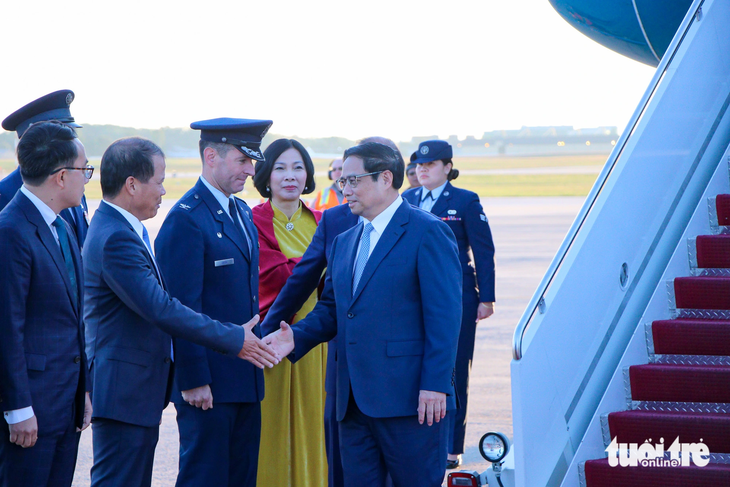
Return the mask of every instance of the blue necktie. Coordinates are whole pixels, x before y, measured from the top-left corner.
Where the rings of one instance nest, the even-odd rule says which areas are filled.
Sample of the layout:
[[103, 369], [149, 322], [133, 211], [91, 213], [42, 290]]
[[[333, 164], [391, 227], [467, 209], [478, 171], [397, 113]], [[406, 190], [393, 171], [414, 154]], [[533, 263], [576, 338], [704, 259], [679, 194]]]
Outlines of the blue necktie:
[[370, 245], [370, 233], [374, 228], [372, 223], [368, 223], [364, 228], [361, 240], [360, 250], [356, 260], [352, 291], [354, 295], [367, 262], [369, 257]]
[[76, 306], [78, 304], [78, 290], [76, 274], [70, 249], [68, 233], [65, 225], [65, 221], [58, 215], [52, 224], [56, 229], [60, 246], [65, 263], [66, 269], [71, 285]]

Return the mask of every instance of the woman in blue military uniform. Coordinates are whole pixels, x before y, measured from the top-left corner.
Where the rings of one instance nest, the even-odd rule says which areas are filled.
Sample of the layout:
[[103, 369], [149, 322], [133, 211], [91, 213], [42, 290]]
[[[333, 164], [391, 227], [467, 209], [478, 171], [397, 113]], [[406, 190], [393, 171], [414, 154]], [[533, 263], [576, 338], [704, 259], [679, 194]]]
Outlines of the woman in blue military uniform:
[[[450, 426], [447, 468], [456, 468], [461, 462], [461, 455], [464, 450], [469, 375], [472, 361], [477, 322], [494, 314], [495, 286], [494, 246], [489, 225], [477, 193], [454, 187], [450, 182], [458, 177], [459, 171], [453, 168], [453, 153], [451, 145], [444, 141], [430, 140], [421, 143], [416, 153], [417, 175], [422, 187], [406, 191], [403, 196], [410, 203], [434, 214], [448, 224], [456, 238], [463, 272], [462, 321], [455, 370], [455, 383], [459, 406], [458, 410], [447, 416]], [[474, 265], [470, 260], [469, 249], [474, 257]]]

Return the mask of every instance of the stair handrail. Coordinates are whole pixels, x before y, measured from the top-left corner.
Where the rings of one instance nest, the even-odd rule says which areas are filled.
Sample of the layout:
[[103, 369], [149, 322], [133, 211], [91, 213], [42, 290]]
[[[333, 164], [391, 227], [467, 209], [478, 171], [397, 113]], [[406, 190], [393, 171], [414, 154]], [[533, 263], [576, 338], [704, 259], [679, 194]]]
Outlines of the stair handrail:
[[513, 359], [517, 361], [521, 360], [523, 353], [522, 347], [525, 334], [536, 312], [540, 308], [543, 314], [545, 305], [544, 295], [557, 273], [580, 230], [585, 222], [616, 163], [625, 149], [626, 144], [635, 130], [665, 73], [687, 33], [692, 22], [696, 18], [701, 21], [702, 14], [701, 7], [705, 0], [694, 0], [677, 31], [680, 35], [675, 34], [660, 63], [649, 85], [627, 125], [627, 129], [621, 135], [580, 210], [539, 285], [535, 293], [528, 304], [515, 329], [513, 337]]

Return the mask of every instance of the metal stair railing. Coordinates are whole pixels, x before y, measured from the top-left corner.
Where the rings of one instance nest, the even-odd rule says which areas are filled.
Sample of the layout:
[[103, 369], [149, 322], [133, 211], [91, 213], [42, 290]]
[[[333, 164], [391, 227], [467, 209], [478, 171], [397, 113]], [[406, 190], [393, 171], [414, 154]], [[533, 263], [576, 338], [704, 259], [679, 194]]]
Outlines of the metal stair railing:
[[678, 49], [685, 37], [693, 21], [701, 19], [704, 0], [694, 0], [686, 15], [677, 31], [681, 36], [676, 33], [639, 104], [609, 157], [587, 197], [581, 209], [569, 230], [532, 298], [528, 304], [515, 329], [513, 337], [513, 359], [519, 361], [523, 355], [523, 343], [525, 334], [536, 312], [544, 314], [547, 307], [545, 295], [587, 218], [596, 203], [597, 199], [627, 144], [642, 118]]

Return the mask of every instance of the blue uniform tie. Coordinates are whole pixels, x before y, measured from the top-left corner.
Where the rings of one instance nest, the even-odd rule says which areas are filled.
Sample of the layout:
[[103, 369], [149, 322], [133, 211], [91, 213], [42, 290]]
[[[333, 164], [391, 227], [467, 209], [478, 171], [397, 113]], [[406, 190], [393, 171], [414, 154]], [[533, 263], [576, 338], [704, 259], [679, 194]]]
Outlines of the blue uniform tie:
[[56, 229], [58, 236], [59, 243], [65, 263], [67, 273], [70, 281], [76, 306], [78, 303], [78, 290], [76, 273], [70, 249], [68, 233], [65, 225], [65, 221], [58, 215], [52, 224]]
[[370, 233], [374, 228], [372, 223], [368, 223], [364, 228], [361, 240], [360, 250], [358, 254], [355, 266], [355, 271], [353, 281], [353, 286], [352, 291], [354, 295], [369, 257], [370, 245]]

